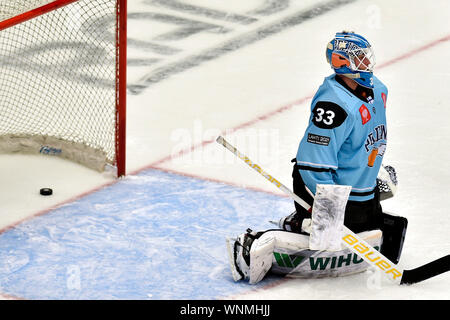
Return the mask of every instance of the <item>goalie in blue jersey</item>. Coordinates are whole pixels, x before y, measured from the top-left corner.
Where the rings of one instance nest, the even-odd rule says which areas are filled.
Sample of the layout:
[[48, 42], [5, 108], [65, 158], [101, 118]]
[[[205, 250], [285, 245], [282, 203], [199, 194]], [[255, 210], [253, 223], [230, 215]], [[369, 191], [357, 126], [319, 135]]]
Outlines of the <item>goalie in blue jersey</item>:
[[[296, 194], [312, 206], [317, 199], [316, 190], [318, 185], [348, 186], [352, 188], [346, 199], [343, 224], [356, 233], [364, 233], [362, 237], [373, 240], [373, 245], [379, 247], [381, 252], [395, 264], [399, 261], [407, 226], [407, 219], [383, 212], [380, 201], [392, 195], [395, 190], [397, 181], [395, 171], [392, 167], [382, 165], [387, 142], [386, 105], [388, 93], [387, 87], [373, 75], [375, 57], [371, 46], [365, 38], [352, 32], [339, 32], [326, 46], [326, 58], [334, 73], [326, 78], [316, 93], [311, 104], [311, 113], [306, 131], [300, 142], [293, 169], [293, 187]], [[280, 230], [270, 230], [256, 233], [249, 231], [239, 236], [233, 247], [233, 258], [232, 269], [235, 280], [242, 278], [250, 278], [251, 284], [260, 281], [269, 268], [278, 273], [295, 274], [302, 276], [311, 276], [336, 275], [353, 273], [364, 269], [358, 259], [354, 259], [345, 252], [340, 253], [340, 260], [335, 256], [316, 256], [308, 247], [307, 237], [311, 230], [311, 213], [295, 202], [296, 211], [279, 222]], [[314, 256], [322, 261], [336, 261], [320, 270], [312, 270]], [[311, 264], [298, 262], [308, 260], [301, 258], [302, 249], [309, 258]], [[299, 244], [297, 248], [288, 247], [295, 241]], [[340, 264], [345, 267], [340, 269], [337, 261], [344, 261]], [[385, 174], [380, 176], [380, 169]], [[378, 235], [371, 232], [378, 230]]]

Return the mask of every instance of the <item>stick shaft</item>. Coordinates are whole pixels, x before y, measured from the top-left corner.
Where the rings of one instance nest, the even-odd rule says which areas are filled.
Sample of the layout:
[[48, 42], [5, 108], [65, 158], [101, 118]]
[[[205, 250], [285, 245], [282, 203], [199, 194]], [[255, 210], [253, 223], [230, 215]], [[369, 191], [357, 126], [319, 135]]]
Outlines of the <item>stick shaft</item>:
[[219, 136], [216, 141], [234, 154], [252, 168], [273, 184], [278, 188], [288, 195], [294, 200], [307, 210], [310, 210], [311, 206], [276, 179], [272, 176], [266, 172], [257, 164], [253, 162], [245, 155], [240, 152], [236, 148], [226, 141], [223, 137]]

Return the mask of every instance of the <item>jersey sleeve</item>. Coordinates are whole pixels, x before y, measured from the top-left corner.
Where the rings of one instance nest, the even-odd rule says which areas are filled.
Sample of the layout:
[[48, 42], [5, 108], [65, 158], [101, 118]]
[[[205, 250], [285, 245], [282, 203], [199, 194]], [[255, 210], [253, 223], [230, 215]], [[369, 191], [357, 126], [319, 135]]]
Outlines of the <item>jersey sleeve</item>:
[[318, 101], [313, 106], [311, 112], [310, 120], [304, 136], [301, 141], [298, 150], [296, 158], [301, 176], [306, 186], [315, 194], [316, 184], [334, 184], [333, 174], [338, 167], [338, 153], [343, 143], [345, 142], [351, 131], [353, 126], [353, 117], [343, 108], [335, 102], [327, 101]]

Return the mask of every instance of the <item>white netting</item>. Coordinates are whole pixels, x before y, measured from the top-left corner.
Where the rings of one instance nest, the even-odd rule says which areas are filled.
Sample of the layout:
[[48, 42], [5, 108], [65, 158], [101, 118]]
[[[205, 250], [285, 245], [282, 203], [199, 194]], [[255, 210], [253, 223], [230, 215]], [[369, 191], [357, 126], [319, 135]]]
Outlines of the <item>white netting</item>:
[[24, 12], [31, 10], [49, 3], [54, 0], [5, 0], [0, 2], [0, 21], [2, 21], [17, 15]]
[[[0, 32], [0, 137], [31, 137], [34, 141], [37, 136], [50, 137], [54, 139], [82, 145], [96, 152], [100, 151], [109, 163], [114, 164], [115, 160], [116, 64], [116, 0], [81, 0], [6, 29]], [[52, 1], [22, 1], [0, 0], [0, 18], [10, 14], [16, 15]], [[59, 153], [64, 153], [64, 149], [61, 145], [57, 147], [41, 145], [41, 153], [43, 148], [63, 148]], [[2, 152], [11, 152], [11, 148], [7, 148]]]

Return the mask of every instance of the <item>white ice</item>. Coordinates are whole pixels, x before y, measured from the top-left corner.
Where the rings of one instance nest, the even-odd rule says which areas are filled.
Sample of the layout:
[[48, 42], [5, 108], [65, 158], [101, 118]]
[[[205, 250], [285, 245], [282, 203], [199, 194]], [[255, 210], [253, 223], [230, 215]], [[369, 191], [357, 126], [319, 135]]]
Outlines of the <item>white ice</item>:
[[[402, 1], [362, 0], [352, 3], [175, 75], [149, 87], [140, 94], [128, 96], [127, 139], [127, 172], [131, 175], [139, 170], [151, 166], [280, 194], [278, 190], [243, 164], [229, 156], [215, 143], [201, 143], [234, 128], [240, 128], [226, 135], [229, 140], [286, 185], [291, 186], [291, 162], [307, 123], [310, 99], [322, 81], [331, 71], [324, 58], [325, 46], [337, 30], [353, 30], [366, 36], [373, 45], [377, 58], [375, 73], [389, 88], [388, 107], [389, 143], [384, 163], [395, 166], [399, 176], [399, 190], [395, 198], [383, 202], [384, 210], [408, 217], [409, 226], [401, 263], [402, 268], [412, 268], [450, 253], [448, 201], [450, 173], [446, 162], [450, 160], [448, 90], [450, 79], [450, 62], [448, 58], [450, 49], [450, 4], [447, 0], [423, 1]], [[0, 188], [0, 231], [114, 182], [112, 172], [98, 173], [68, 161], [37, 156], [1, 155], [0, 160], [2, 182]], [[450, 273], [412, 286], [394, 286], [379, 278], [376, 273], [367, 273], [341, 278], [313, 280], [296, 279], [282, 282], [275, 286], [234, 296], [229, 299], [450, 299]], [[130, 37], [145, 39], [152, 28], [142, 20], [130, 20]], [[206, 36], [184, 40], [183, 45], [206, 48], [215, 44]], [[130, 83], [138, 82], [146, 72], [144, 68], [130, 68]], [[142, 1], [129, 1], [129, 13], [149, 10]], [[38, 192], [40, 187], [51, 187], [55, 191], [53, 197], [41, 197]], [[130, 47], [129, 58], [143, 58], [146, 53]], [[192, 152], [179, 157], [175, 153], [192, 145], [199, 146]], [[241, 1], [231, 1], [228, 10], [243, 9]], [[444, 37], [447, 39], [429, 47], [424, 46]], [[292, 106], [276, 114], [270, 113], [285, 106]], [[384, 64], [398, 57], [402, 58], [388, 65]], [[192, 1], [204, 6], [207, 1]], [[215, 4], [220, 10], [219, 0]]]

